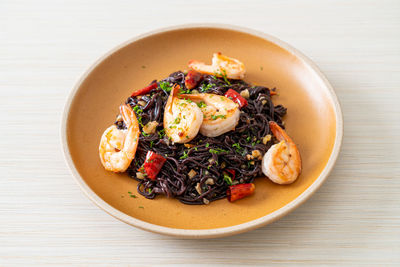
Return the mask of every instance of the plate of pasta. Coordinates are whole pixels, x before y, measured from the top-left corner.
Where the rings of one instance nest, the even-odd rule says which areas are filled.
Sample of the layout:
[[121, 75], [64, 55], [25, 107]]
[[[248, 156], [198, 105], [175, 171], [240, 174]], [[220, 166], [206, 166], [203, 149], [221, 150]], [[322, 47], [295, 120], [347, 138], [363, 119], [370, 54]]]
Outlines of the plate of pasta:
[[315, 65], [301, 53], [287, 44], [267, 34], [227, 25], [185, 25], [155, 31], [135, 38], [117, 47], [98, 60], [83, 76], [69, 96], [65, 107], [61, 130], [64, 155], [73, 175], [82, 189], [92, 201], [111, 215], [127, 223], [148, 231], [187, 238], [205, 238], [232, 235], [260, 227], [280, 218], [297, 207], [315, 192], [328, 176], [339, 153], [343, 128], [340, 106], [331, 85]]

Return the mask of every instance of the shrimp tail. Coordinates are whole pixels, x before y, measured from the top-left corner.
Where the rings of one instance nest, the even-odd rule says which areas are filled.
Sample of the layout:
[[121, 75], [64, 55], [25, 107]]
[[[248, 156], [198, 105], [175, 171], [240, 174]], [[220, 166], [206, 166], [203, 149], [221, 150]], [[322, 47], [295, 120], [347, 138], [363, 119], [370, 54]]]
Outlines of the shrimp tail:
[[297, 168], [299, 173], [301, 172], [301, 158], [300, 153], [296, 145], [293, 141], [287, 134], [276, 122], [272, 121], [270, 121], [269, 124], [269, 126], [274, 136], [281, 142], [283, 141], [288, 144], [292, 149], [292, 153], [295, 153], [298, 160]]
[[124, 121], [127, 126], [127, 130], [119, 130], [114, 124], [105, 130], [101, 138], [99, 148], [99, 154], [101, 162], [106, 170], [116, 172], [125, 172], [130, 165], [132, 160], [133, 160], [137, 149], [140, 131], [138, 121], [135, 114], [129, 105], [121, 105], [119, 110]]
[[278, 140], [279, 141], [284, 141], [290, 143], [294, 143], [292, 140], [286, 133], [277, 123], [273, 121], [269, 121], [269, 126], [273, 134]]
[[174, 84], [172, 89], [171, 92], [172, 96], [177, 96], [179, 93], [180, 85], [178, 84]]
[[138, 124], [138, 122], [136, 116], [131, 107], [126, 104], [125, 105], [121, 105], [119, 109], [120, 109], [120, 114], [121, 114], [124, 121], [127, 127], [129, 128], [130, 125], [134, 125]]
[[120, 111], [122, 115], [124, 121], [128, 128], [127, 138], [125, 138], [125, 140], [123, 150], [126, 154], [128, 159], [129, 158], [134, 158], [134, 157], [138, 143], [138, 140], [140, 132], [138, 121], [136, 116], [131, 107], [126, 104], [120, 106]]
[[[173, 88], [172, 88], [166, 104], [165, 107], [165, 111], [171, 112], [173, 99], [178, 93], [180, 88], [180, 85], [178, 84], [174, 84]], [[163, 126], [166, 127], [166, 125]]]
[[207, 65], [203, 62], [202, 62], [195, 60], [190, 60], [188, 63], [188, 67], [198, 72], [212, 75], [215, 74], [216, 70], [214, 66], [212, 65]]

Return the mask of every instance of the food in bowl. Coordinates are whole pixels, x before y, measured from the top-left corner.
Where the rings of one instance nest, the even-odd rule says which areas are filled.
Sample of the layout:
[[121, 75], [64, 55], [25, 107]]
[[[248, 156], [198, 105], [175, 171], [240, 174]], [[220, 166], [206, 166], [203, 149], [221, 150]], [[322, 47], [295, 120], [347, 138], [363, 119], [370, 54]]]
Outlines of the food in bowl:
[[245, 67], [239, 60], [215, 52], [211, 66], [195, 60], [189, 61], [189, 72], [176, 71], [161, 81], [153, 81], [142, 89], [134, 91], [124, 104], [120, 106], [120, 113], [113, 125], [107, 128], [101, 138], [99, 149], [100, 159], [106, 170], [117, 172], [125, 172], [139, 182], [137, 189], [140, 194], [149, 199], [153, 199], [160, 194], [178, 199], [185, 204], [208, 204], [213, 201], [225, 198], [232, 202], [250, 195], [255, 191], [254, 179], [264, 175], [277, 184], [291, 184], [297, 179], [301, 171], [301, 157], [296, 145], [285, 132], [282, 118], [286, 113], [286, 108], [280, 105], [275, 106], [272, 101], [272, 96], [276, 94], [276, 90], [261, 86], [252, 85], [244, 81]]

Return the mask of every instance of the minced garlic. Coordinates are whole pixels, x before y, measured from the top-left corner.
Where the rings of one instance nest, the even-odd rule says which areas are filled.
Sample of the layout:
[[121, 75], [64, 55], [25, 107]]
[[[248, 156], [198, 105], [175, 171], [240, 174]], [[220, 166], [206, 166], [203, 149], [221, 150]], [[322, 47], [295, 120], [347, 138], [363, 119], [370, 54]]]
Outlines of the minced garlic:
[[156, 121], [150, 121], [152, 122], [148, 122], [143, 128], [143, 131], [147, 134], [151, 134], [155, 133], [156, 127], [158, 126], [158, 122]]

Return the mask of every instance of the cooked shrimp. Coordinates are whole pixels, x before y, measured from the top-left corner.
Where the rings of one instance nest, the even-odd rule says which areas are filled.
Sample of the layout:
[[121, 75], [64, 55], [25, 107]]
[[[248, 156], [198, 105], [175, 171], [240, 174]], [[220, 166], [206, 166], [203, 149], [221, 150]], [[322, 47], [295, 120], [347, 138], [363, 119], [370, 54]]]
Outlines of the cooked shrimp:
[[219, 76], [225, 76], [231, 79], [244, 79], [245, 69], [244, 64], [240, 61], [236, 59], [225, 56], [220, 53], [214, 53], [212, 60], [212, 65], [206, 65], [205, 63], [195, 60], [190, 60], [188, 66], [190, 68], [198, 72], [208, 74]]
[[166, 135], [175, 143], [185, 143], [191, 141], [198, 134], [200, 127], [202, 123], [202, 119], [203, 115], [200, 109], [196, 104], [189, 100], [185, 99], [181, 99], [177, 97], [178, 91], [179, 93], [180, 86], [176, 84], [172, 89], [172, 90], [166, 104], [164, 114], [164, 127]]
[[200, 133], [206, 136], [211, 137], [215, 137], [225, 133], [231, 130], [234, 130], [239, 121], [240, 113], [239, 109], [237, 104], [230, 99], [224, 96], [213, 94], [201, 93], [203, 94], [189, 94], [181, 95], [181, 97], [188, 98], [193, 101], [197, 103], [203, 113], [203, 121], [200, 128]]
[[262, 170], [265, 175], [271, 180], [276, 183], [281, 184], [289, 184], [294, 182], [298, 177], [301, 171], [301, 159], [300, 154], [295, 144], [292, 140], [280, 126], [274, 122], [270, 120], [269, 125], [271, 130], [274, 136], [278, 139], [279, 143], [272, 146], [265, 154], [262, 161]]
[[100, 159], [106, 170], [116, 172], [124, 172], [130, 165], [132, 160], [134, 159], [137, 148], [139, 135], [140, 134], [139, 125], [135, 114], [131, 108], [127, 105], [120, 105], [120, 112], [124, 121], [127, 126], [127, 130], [119, 130], [114, 124], [105, 130], [100, 140], [99, 151]]

